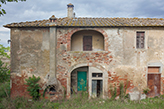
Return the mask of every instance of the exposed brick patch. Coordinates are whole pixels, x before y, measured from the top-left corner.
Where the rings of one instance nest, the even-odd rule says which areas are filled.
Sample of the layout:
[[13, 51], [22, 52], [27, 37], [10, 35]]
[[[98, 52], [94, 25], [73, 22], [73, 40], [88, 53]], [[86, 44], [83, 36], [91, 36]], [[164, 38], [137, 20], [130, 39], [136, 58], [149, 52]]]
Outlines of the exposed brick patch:
[[133, 91], [131, 90], [136, 86], [132, 85], [132, 80], [130, 80], [125, 76], [126, 77], [121, 77], [116, 75], [112, 76], [111, 75], [109, 72], [108, 74], [110, 78], [108, 79], [109, 91], [108, 89], [109, 99], [112, 95], [111, 94], [110, 87], [111, 85], [114, 89], [115, 86], [117, 89], [117, 95], [121, 94], [120, 93], [119, 85], [121, 81], [122, 82], [124, 83], [124, 89], [127, 88], [126, 93], [126, 94]]
[[66, 62], [68, 66], [72, 66], [73, 64], [71, 63], [94, 63], [92, 64], [96, 63], [103, 64], [104, 66], [104, 64], [108, 65], [112, 62], [112, 58], [113, 58], [110, 53], [111, 52], [73, 52], [73, 51], [69, 53], [69, 55], [63, 57], [62, 60], [65, 64]]
[[27, 85], [23, 84], [25, 83], [24, 78], [25, 80], [25, 76], [23, 74], [22, 76], [12, 75], [11, 78], [12, 84], [10, 85], [12, 85], [11, 89], [11, 93], [9, 94], [11, 94], [11, 98], [14, 98], [18, 96], [22, 96], [26, 97], [31, 98], [31, 97], [26, 90], [27, 89]]
[[[12, 82], [10, 83], [12, 83], [11, 86], [12, 84], [11, 90], [11, 94], [10, 92], [11, 98], [19, 97], [24, 96], [22, 97], [32, 98], [29, 94], [28, 90], [27, 92], [27, 88], [28, 86], [24, 84], [26, 83], [25, 79], [26, 79], [30, 76], [24, 71], [23, 70], [21, 74], [14, 74], [16, 73], [12, 74], [14, 73], [11, 74], [11, 78], [10, 78]], [[45, 82], [41, 80], [40, 82], [39, 80], [39, 86], [42, 88], [44, 86]], [[39, 89], [39, 93], [41, 94], [42, 97], [44, 90], [42, 89], [40, 91]]]

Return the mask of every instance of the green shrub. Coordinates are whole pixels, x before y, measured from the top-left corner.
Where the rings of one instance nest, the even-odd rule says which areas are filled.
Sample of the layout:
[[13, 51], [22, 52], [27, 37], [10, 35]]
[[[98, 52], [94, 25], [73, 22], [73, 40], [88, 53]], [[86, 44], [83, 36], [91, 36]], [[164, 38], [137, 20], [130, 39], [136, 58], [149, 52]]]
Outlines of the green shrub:
[[114, 91], [113, 86], [114, 85], [110, 84], [109, 88], [111, 96], [111, 98], [112, 98]]
[[159, 96], [161, 97], [160, 98], [164, 99], [164, 94], [163, 94]]
[[0, 44], [0, 99], [3, 97], [8, 97], [9, 99], [10, 87], [10, 72], [9, 67], [6, 62], [6, 65], [1, 59], [5, 57], [6, 58], [10, 58], [10, 56], [4, 51], [8, 50], [9, 52], [10, 48], [11, 47], [4, 47], [4, 46]]
[[127, 97], [128, 99], [130, 95], [128, 94], [126, 94], [124, 98], [126, 99]]
[[10, 93], [9, 95], [10, 91], [9, 92], [10, 89], [10, 71], [8, 67], [7, 68], [7, 64], [3, 64], [5, 63], [0, 60], [0, 98], [3, 97], [9, 97]]
[[[10, 95], [10, 82], [6, 82], [4, 83], [0, 83], [0, 99], [5, 97], [9, 97], [7, 96]], [[5, 89], [5, 90], [4, 91], [4, 89]]]
[[147, 87], [144, 89], [143, 88], [143, 93], [146, 94], [151, 90]]
[[0, 56], [6, 57], [9, 58], [11, 57], [4, 51], [10, 51], [10, 47], [4, 47], [1, 43], [0, 46]]
[[40, 96], [39, 90], [42, 89], [38, 86], [40, 85], [37, 83], [40, 79], [40, 77], [37, 78], [33, 75], [34, 76], [30, 77], [27, 79], [26, 80], [27, 83], [24, 84], [28, 85], [27, 90], [28, 92], [29, 90], [29, 94], [33, 97], [34, 100], [38, 100]]
[[117, 95], [117, 89], [116, 84], [115, 84], [113, 97], [114, 99]]
[[124, 83], [122, 82], [121, 81], [119, 86], [120, 92], [120, 96], [119, 94], [120, 99], [124, 98], [125, 94], [124, 89]]
[[114, 89], [112, 84], [110, 84], [110, 85], [110, 89], [111, 99], [115, 99], [115, 98], [117, 95], [117, 88], [115, 83]]
[[128, 94], [126, 94], [127, 86], [128, 86], [128, 82], [127, 80], [126, 84], [124, 88], [124, 82], [122, 80], [119, 85], [120, 93], [119, 98], [120, 96], [120, 99], [128, 98]]
[[48, 85], [44, 90], [43, 93], [43, 97], [45, 97], [46, 92], [49, 87]]
[[10, 77], [10, 71], [8, 67], [6, 66], [8, 65], [1, 61], [3, 60], [0, 60], [0, 61], [0, 83], [5, 83], [3, 82], [9, 81]]

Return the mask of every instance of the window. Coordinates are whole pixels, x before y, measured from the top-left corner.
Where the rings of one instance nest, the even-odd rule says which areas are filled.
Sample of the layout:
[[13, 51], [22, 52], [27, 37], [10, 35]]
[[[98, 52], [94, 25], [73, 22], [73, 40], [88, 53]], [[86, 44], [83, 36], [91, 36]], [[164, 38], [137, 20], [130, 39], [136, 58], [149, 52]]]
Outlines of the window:
[[144, 44], [145, 40], [145, 32], [137, 32], [136, 43], [136, 48], [140, 48], [139, 49], [141, 48], [145, 48], [145, 42]]
[[101, 73], [92, 73], [92, 77], [102, 77], [104, 75]]
[[83, 51], [92, 51], [92, 36], [83, 36]]

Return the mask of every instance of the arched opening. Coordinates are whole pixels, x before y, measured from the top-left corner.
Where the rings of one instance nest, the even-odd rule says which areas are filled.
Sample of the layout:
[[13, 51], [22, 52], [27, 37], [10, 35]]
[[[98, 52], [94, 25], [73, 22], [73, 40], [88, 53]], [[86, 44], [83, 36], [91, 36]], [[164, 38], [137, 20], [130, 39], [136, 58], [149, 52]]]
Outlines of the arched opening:
[[47, 93], [51, 96], [55, 95], [57, 91], [56, 92], [56, 87], [53, 85], [48, 85], [45, 89], [43, 93], [43, 95], [44, 97], [46, 92]]
[[50, 87], [49, 90], [50, 95], [55, 95], [56, 90], [55, 87], [56, 86], [50, 85], [52, 86], [48, 86]]
[[94, 30], [80, 30], [82, 31], [75, 32], [71, 37], [71, 51], [103, 51], [105, 47], [103, 46], [105, 46], [104, 43], [105, 45], [104, 41], [104, 37], [101, 33]]
[[74, 69], [71, 73], [71, 94], [76, 93], [78, 93], [80, 91], [87, 91], [88, 89], [87, 85], [88, 87], [88, 68], [86, 65], [85, 67], [81, 67]]
[[82, 66], [78, 65], [73, 69], [71, 70], [70, 75], [70, 89], [67, 89], [70, 91], [66, 94], [71, 94], [75, 93], [75, 94], [80, 92], [83, 91], [87, 91], [89, 95], [89, 98], [94, 97], [100, 97], [105, 98], [106, 95], [105, 94], [107, 90], [108, 86], [107, 85], [108, 75], [106, 71], [102, 70], [101, 70], [98, 68], [90, 66]]

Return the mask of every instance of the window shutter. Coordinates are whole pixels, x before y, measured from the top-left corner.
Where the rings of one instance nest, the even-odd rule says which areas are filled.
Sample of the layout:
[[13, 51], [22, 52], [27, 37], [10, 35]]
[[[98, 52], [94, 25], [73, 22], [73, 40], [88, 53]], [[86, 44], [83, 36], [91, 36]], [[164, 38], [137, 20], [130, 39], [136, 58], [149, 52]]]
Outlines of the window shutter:
[[136, 44], [137, 48], [140, 48], [140, 44], [138, 43], [140, 42], [140, 38], [137, 34]]
[[141, 44], [141, 48], [144, 48], [144, 33], [142, 33], [144, 32], [140, 33]]
[[83, 51], [92, 51], [92, 36], [83, 36]]

